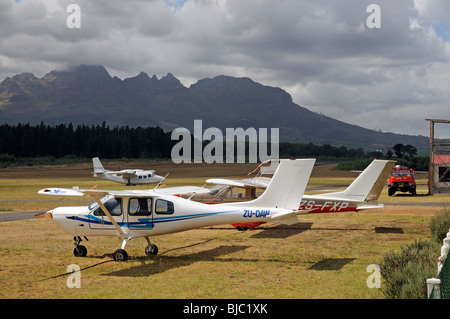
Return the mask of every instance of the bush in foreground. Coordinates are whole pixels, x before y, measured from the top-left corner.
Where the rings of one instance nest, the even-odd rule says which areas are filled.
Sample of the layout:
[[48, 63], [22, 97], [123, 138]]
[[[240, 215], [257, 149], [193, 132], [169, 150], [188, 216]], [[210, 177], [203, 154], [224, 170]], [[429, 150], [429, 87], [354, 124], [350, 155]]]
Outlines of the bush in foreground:
[[406, 246], [402, 247], [400, 252], [390, 252], [386, 254], [380, 264], [380, 272], [383, 277], [385, 288], [381, 290], [387, 299], [427, 299], [427, 293], [426, 280], [436, 276], [436, 255], [439, 250], [437, 244], [429, 241], [420, 240]]
[[430, 227], [431, 236], [431, 240], [434, 242], [442, 244], [444, 238], [446, 238], [447, 234], [450, 230], [450, 209], [445, 208], [442, 212], [441, 212], [437, 214], [431, 219], [429, 227]]

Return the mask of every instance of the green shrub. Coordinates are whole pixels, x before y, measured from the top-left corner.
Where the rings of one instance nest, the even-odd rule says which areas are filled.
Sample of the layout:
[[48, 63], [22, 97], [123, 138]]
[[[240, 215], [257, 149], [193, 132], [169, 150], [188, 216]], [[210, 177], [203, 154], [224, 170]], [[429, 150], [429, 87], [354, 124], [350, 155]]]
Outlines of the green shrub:
[[450, 209], [446, 208], [432, 218], [429, 225], [431, 234], [431, 239], [432, 241], [437, 243], [442, 244], [443, 239], [445, 238], [447, 234], [450, 230]]
[[0, 154], [0, 167], [7, 167], [15, 163], [16, 162], [16, 158], [14, 156], [7, 154]]
[[400, 252], [390, 252], [385, 255], [380, 264], [380, 271], [384, 281], [384, 287], [382, 291], [386, 298], [391, 299], [427, 299], [427, 294], [426, 279], [436, 276], [436, 259], [439, 249], [436, 244], [429, 241], [420, 240], [406, 246], [402, 247]]

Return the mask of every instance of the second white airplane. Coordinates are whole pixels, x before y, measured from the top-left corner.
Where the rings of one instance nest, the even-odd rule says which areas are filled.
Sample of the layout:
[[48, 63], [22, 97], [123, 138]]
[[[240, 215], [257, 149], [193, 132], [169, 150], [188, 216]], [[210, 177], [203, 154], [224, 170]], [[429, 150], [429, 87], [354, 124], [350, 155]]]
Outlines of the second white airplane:
[[[379, 204], [378, 200], [390, 173], [396, 162], [389, 160], [375, 160], [343, 191], [330, 193], [311, 195], [303, 195], [302, 199], [298, 208], [299, 210], [309, 214], [314, 213], [336, 213], [348, 211], [358, 211], [377, 208], [382, 208], [384, 204]], [[215, 178], [206, 180], [207, 183], [222, 185], [229, 187], [237, 187], [246, 189], [246, 198], [256, 196], [256, 189], [265, 189], [272, 179], [264, 177], [256, 177], [242, 180], [234, 180]], [[264, 222], [254, 222], [252, 223], [237, 223], [233, 224], [238, 230], [244, 230], [257, 227]], [[292, 223], [299, 222], [294, 217]]]
[[161, 183], [166, 178], [161, 176], [156, 175], [154, 170], [131, 169], [127, 169], [116, 171], [106, 170], [103, 166], [101, 162], [98, 157], [93, 158], [94, 177], [100, 178], [128, 185], [154, 184]]

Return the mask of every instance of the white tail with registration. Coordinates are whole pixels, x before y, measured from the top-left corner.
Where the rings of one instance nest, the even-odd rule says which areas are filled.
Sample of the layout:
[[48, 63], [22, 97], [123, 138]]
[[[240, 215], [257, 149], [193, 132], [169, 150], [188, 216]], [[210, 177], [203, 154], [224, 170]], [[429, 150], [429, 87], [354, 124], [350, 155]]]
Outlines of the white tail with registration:
[[365, 202], [377, 201], [389, 175], [396, 162], [389, 160], [373, 160], [371, 164], [343, 191], [339, 192], [317, 195], [317, 197], [330, 197], [345, 200]]
[[98, 157], [92, 158], [93, 162], [94, 173], [104, 173], [105, 171], [105, 170], [101, 162]]

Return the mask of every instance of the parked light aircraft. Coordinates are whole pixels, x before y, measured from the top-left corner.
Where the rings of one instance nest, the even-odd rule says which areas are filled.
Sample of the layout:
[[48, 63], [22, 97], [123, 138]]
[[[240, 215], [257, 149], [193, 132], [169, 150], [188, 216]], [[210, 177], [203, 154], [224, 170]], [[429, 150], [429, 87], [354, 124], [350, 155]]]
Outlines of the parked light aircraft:
[[[348, 211], [357, 211], [384, 207], [377, 202], [383, 188], [388, 178], [390, 173], [396, 162], [387, 160], [377, 160], [375, 159], [344, 191], [314, 195], [304, 195], [298, 209], [310, 213], [332, 213]], [[244, 188], [246, 193], [246, 198], [250, 198], [254, 197], [257, 189], [265, 189], [270, 182], [270, 178], [257, 176], [258, 177], [239, 180], [220, 179], [216, 178], [206, 180], [207, 183], [219, 185], [223, 185], [226, 187], [235, 187]], [[233, 224], [238, 230], [244, 230], [260, 226], [264, 222], [254, 222], [252, 223], [237, 223]]]
[[166, 178], [161, 176], [156, 175], [154, 170], [131, 169], [127, 169], [118, 171], [105, 170], [102, 164], [98, 157], [93, 158], [94, 177], [105, 179], [124, 184], [129, 185], [151, 184], [160, 183]]
[[46, 213], [51, 216], [58, 226], [74, 236], [75, 241], [74, 256], [86, 256], [87, 250], [85, 246], [80, 245], [81, 237], [96, 236], [118, 236], [122, 241], [122, 246], [114, 252], [113, 256], [116, 261], [125, 261], [128, 257], [125, 247], [128, 241], [135, 238], [144, 237], [148, 244], [145, 249], [146, 255], [155, 255], [158, 251], [157, 246], [150, 243], [149, 237], [183, 231], [201, 227], [233, 223], [258, 221], [284, 223], [291, 223], [292, 218], [296, 221], [304, 192], [316, 159], [301, 159], [297, 160], [281, 160], [279, 165], [266, 189], [262, 195], [251, 201], [211, 205], [176, 196], [173, 194], [180, 194], [180, 190], [163, 189], [143, 190], [113, 191], [49, 188], [40, 190], [39, 194], [67, 196], [90, 196], [96, 201], [89, 206], [81, 207], [58, 207]]

